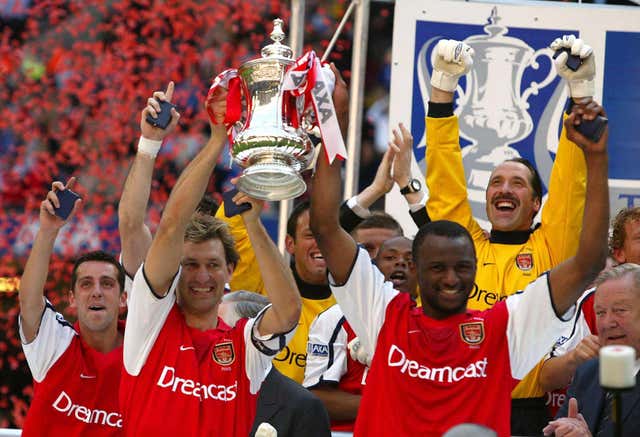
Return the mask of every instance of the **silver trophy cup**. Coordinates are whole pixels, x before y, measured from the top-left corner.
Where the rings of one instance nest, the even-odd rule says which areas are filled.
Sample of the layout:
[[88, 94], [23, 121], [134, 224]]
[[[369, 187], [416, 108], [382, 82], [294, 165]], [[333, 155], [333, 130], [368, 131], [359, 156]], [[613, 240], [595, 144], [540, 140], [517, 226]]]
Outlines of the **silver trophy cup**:
[[235, 137], [231, 150], [234, 159], [244, 170], [237, 184], [239, 190], [253, 197], [266, 200], [281, 200], [294, 198], [305, 192], [306, 185], [299, 173], [310, 165], [313, 156], [313, 145], [305, 131], [295, 127], [289, 117], [292, 111], [296, 111], [299, 120], [303, 119], [298, 109], [302, 107], [300, 100], [304, 97], [294, 97], [287, 93], [283, 93], [283, 83], [286, 71], [294, 62], [291, 48], [281, 43], [284, 38], [281, 19], [275, 19], [273, 31], [270, 36], [274, 42], [261, 50], [262, 57], [244, 63], [238, 70], [247, 104], [247, 117], [243, 128]]

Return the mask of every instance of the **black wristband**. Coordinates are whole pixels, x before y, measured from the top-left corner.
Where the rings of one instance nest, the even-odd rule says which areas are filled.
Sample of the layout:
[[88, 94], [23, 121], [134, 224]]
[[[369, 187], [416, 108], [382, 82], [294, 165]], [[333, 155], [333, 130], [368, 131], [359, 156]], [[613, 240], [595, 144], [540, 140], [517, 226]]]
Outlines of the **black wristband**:
[[565, 107], [565, 111], [566, 115], [570, 115], [573, 107], [576, 104], [570, 96], [567, 100]]
[[453, 102], [443, 103], [436, 103], [430, 101], [428, 105], [428, 112], [427, 116], [433, 118], [444, 118], [453, 116]]

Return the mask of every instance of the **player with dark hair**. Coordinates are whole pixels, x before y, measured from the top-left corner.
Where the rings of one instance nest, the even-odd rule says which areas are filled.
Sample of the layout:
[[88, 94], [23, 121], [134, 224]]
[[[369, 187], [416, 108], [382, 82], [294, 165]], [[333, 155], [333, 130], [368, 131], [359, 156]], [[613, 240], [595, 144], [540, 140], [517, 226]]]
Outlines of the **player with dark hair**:
[[123, 324], [118, 322], [119, 310], [127, 304], [124, 289], [124, 270], [114, 257], [101, 251], [87, 253], [76, 259], [73, 269], [69, 299], [77, 314], [77, 321], [73, 326], [66, 321], [43, 295], [50, 260], [59, 231], [73, 216], [80, 203], [78, 199], [70, 215], [64, 220], [54, 214], [59, 204], [58, 193], [73, 186], [75, 180], [73, 177], [66, 185], [56, 180], [40, 207], [40, 226], [22, 276], [19, 293], [20, 305], [19, 329], [25, 355], [34, 379], [34, 395], [22, 432], [22, 436], [41, 436], [54, 435], [77, 436], [81, 435], [114, 436], [122, 434], [123, 420], [118, 401], [118, 388], [122, 366]]
[[[458, 118], [454, 113], [454, 94], [460, 77], [466, 74], [473, 65], [473, 51], [466, 43], [453, 40], [440, 40], [434, 50], [432, 84], [426, 124], [426, 181], [430, 194], [427, 204], [428, 215], [433, 219], [456, 221], [469, 230], [475, 243], [478, 260], [477, 286], [471, 293], [468, 305], [470, 309], [484, 310], [523, 288], [541, 274], [576, 254], [585, 199], [585, 163], [582, 151], [569, 137], [565, 128], [560, 136], [555, 160], [551, 171], [545, 207], [541, 210], [540, 225], [534, 225], [534, 219], [542, 207], [542, 188], [539, 174], [527, 159], [515, 158], [499, 162], [491, 172], [473, 173], [473, 180], [487, 180], [485, 194], [486, 212], [491, 228], [488, 236], [473, 216], [467, 193], [467, 183], [460, 144]], [[603, 109], [593, 101], [595, 68], [592, 49], [570, 34], [551, 43], [551, 50], [570, 49], [583, 60], [576, 72], [566, 67], [567, 53], [560, 54], [554, 61], [556, 70], [569, 86], [570, 102], [565, 119], [573, 110], [578, 116], [573, 119], [577, 123], [594, 119]], [[543, 390], [537, 385], [539, 366], [513, 390], [512, 430], [515, 435], [533, 435], [548, 422], [549, 415]], [[499, 161], [501, 147], [496, 143], [494, 160]], [[470, 146], [465, 152], [473, 154], [474, 147]]]
[[[513, 387], [542, 357], [554, 341], [558, 331], [565, 327], [568, 314], [583, 289], [605, 264], [608, 216], [607, 131], [596, 144], [574, 129], [576, 114], [572, 113], [565, 122], [566, 134], [582, 148], [587, 166], [587, 192], [583, 226], [576, 255], [538, 278], [525, 289], [484, 312], [467, 310], [467, 302], [474, 288], [478, 260], [473, 238], [465, 228], [453, 222], [439, 221], [423, 225], [415, 239], [413, 254], [423, 306], [418, 309], [407, 294], [396, 291], [371, 262], [368, 256], [339, 225], [338, 214], [341, 193], [340, 162], [336, 160], [331, 166], [323, 158], [317, 162], [312, 198], [311, 227], [328, 266], [333, 292], [347, 319], [365, 348], [375, 351], [356, 422], [355, 435], [440, 435], [453, 426], [462, 423], [475, 423], [490, 427], [501, 436], [510, 436], [510, 394]], [[334, 101], [347, 98], [347, 91], [343, 81], [338, 77]]]

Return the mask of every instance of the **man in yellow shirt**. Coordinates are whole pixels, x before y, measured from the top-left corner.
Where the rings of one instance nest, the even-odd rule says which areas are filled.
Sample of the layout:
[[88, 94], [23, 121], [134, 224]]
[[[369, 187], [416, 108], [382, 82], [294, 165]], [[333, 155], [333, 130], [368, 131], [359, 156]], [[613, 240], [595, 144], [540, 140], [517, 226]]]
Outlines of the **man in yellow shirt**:
[[[547, 201], [542, 213], [540, 226], [533, 227], [533, 219], [541, 208], [542, 186], [539, 174], [528, 161], [520, 158], [508, 160], [498, 165], [491, 174], [486, 192], [486, 211], [492, 226], [488, 237], [474, 218], [468, 200], [458, 130], [458, 119], [453, 112], [453, 98], [459, 77], [467, 73], [473, 64], [473, 50], [461, 41], [441, 40], [435, 49], [434, 70], [431, 81], [432, 89], [427, 118], [426, 180], [430, 195], [427, 204], [427, 213], [432, 220], [450, 220], [460, 223], [470, 232], [474, 241], [478, 262], [475, 288], [469, 297], [468, 309], [484, 310], [519, 290], [543, 273], [575, 254], [580, 234], [584, 206], [586, 167], [582, 151], [566, 137], [564, 128], [559, 141], [558, 151], [550, 177]], [[580, 40], [568, 36], [553, 42], [552, 49], [568, 48], [583, 59], [581, 65], [575, 73], [566, 67], [567, 55], [559, 55], [555, 60], [558, 73], [568, 82], [573, 103], [591, 105], [579, 110], [585, 120], [594, 118], [601, 108], [590, 101], [594, 91], [594, 78], [595, 70], [592, 50]], [[544, 393], [537, 383], [538, 366], [514, 389], [512, 411], [512, 434], [517, 435], [538, 435], [548, 419]]]

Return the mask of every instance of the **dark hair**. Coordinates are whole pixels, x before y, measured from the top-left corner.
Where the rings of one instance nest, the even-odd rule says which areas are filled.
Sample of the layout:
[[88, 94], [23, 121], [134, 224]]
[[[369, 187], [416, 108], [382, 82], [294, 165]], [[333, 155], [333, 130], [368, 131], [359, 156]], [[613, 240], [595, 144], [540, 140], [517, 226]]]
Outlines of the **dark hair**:
[[455, 222], [444, 220], [438, 220], [427, 223], [420, 228], [414, 239], [412, 247], [412, 254], [413, 260], [417, 263], [418, 250], [422, 245], [426, 237], [430, 235], [441, 236], [452, 239], [461, 238], [466, 238], [473, 249], [474, 256], [475, 258], [475, 246], [472, 238], [467, 229]]
[[539, 173], [530, 161], [524, 158], [518, 157], [505, 160], [504, 162], [514, 162], [519, 163], [523, 165], [529, 169], [531, 174], [530, 181], [534, 194], [535, 198], [542, 199], [542, 181]]
[[223, 296], [222, 300], [227, 303], [233, 304], [233, 308], [239, 318], [250, 318], [254, 317], [265, 307], [270, 303], [269, 299], [257, 293], [242, 290], [238, 290], [227, 294]]
[[288, 219], [287, 224], [287, 235], [291, 236], [295, 241], [295, 235], [299, 217], [306, 211], [310, 209], [310, 202], [307, 200], [299, 203], [295, 206]]
[[622, 248], [627, 237], [625, 227], [628, 222], [636, 220], [640, 220], [640, 207], [628, 207], [620, 210], [616, 215], [612, 222], [612, 232], [609, 241], [610, 250]]
[[80, 265], [86, 262], [95, 261], [108, 263], [114, 265], [117, 271], [117, 280], [120, 287], [120, 293], [124, 292], [125, 276], [125, 271], [123, 267], [113, 255], [100, 250], [86, 253], [77, 258], [74, 263], [71, 276], [71, 289], [74, 289], [77, 278], [77, 271]]
[[219, 204], [215, 200], [214, 198], [207, 194], [205, 194], [201, 199], [197, 207], [196, 208], [196, 212], [204, 214], [214, 216], [219, 208]]
[[396, 231], [398, 234], [398, 236], [403, 236], [403, 230], [400, 224], [390, 215], [382, 211], [374, 211], [369, 217], [365, 219], [361, 222], [351, 231], [352, 236], [356, 231], [363, 229], [387, 229]]

